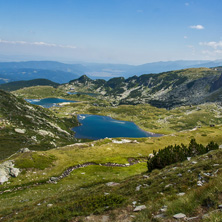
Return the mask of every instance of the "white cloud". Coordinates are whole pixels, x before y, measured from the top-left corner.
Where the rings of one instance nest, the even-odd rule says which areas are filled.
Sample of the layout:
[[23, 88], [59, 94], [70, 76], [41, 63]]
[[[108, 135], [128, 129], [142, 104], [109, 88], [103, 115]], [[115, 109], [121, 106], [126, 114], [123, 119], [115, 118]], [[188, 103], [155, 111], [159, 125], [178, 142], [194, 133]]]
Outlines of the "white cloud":
[[199, 42], [200, 47], [201, 46], [205, 46], [205, 49], [201, 51], [202, 53], [202, 54], [216, 57], [217, 58], [222, 55], [222, 41], [214, 42], [216, 41], [212, 41], [210, 42]]
[[184, 35], [184, 39], [187, 39], [189, 37], [185, 36]]
[[56, 45], [55, 44], [51, 44], [43, 42], [34, 42], [29, 44], [34, 45], [46, 46], [55, 47]]
[[217, 42], [213, 41], [209, 42], [200, 42], [199, 45], [203, 46], [207, 46], [211, 47], [215, 49], [222, 48], [222, 41]]
[[215, 50], [215, 53], [222, 54], [222, 50]]
[[203, 49], [202, 54], [208, 55], [215, 56], [219, 54], [222, 54], [222, 50], [211, 50], [213, 51], [208, 50], [204, 50]]
[[200, 30], [204, 29], [204, 26], [200, 25], [192, 25], [194, 26], [190, 26], [190, 28]]
[[12, 41], [4, 40], [0, 39], [0, 43], [7, 44], [11, 44], [26, 45], [33, 45], [42, 46], [51, 47], [66, 48], [75, 49], [76, 47], [77, 46], [67, 45], [63, 45], [50, 43], [42, 42], [34, 42], [18, 41]]
[[143, 10], [139, 9], [138, 11], [137, 9], [137, 13], [143, 13]]
[[189, 6], [190, 5], [187, 1], [185, 4], [185, 6]]

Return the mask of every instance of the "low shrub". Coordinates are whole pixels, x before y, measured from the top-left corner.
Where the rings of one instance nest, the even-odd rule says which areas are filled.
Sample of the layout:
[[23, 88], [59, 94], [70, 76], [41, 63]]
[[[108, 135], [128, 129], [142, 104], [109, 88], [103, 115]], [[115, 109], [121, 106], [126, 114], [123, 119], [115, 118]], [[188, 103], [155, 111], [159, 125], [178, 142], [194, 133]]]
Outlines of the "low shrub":
[[113, 209], [120, 206], [124, 203], [125, 199], [123, 196], [112, 194], [106, 196], [102, 195], [97, 195], [99, 196], [94, 195], [82, 198], [77, 200], [71, 201], [71, 199], [69, 203], [56, 205], [48, 209], [41, 214], [34, 215], [34, 218], [32, 218], [32, 222], [47, 221], [59, 222], [64, 221], [74, 221], [69, 219], [78, 216], [86, 216], [92, 214], [100, 214], [105, 211]]

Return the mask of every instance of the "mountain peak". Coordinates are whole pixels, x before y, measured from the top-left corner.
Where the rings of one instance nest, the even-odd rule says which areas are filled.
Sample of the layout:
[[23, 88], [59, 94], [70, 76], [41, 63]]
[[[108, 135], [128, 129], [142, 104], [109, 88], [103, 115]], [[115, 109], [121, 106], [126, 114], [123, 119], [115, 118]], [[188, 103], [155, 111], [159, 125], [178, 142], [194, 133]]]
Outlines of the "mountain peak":
[[77, 79], [82, 82], [91, 81], [91, 80], [88, 76], [84, 75], [83, 75], [79, 78]]

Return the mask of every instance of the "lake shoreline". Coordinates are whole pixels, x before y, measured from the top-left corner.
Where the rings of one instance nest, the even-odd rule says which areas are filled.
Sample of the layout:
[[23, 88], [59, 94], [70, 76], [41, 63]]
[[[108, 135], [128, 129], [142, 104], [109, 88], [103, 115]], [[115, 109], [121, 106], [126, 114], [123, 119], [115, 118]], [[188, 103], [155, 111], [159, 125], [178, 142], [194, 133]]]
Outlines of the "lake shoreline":
[[[157, 134], [150, 132], [148, 132], [142, 129], [133, 122], [131, 121], [126, 121], [114, 119], [112, 117], [99, 115], [85, 114], [78, 114], [77, 117], [78, 121], [80, 124], [80, 126], [74, 127], [71, 129], [73, 130], [75, 134], [75, 138], [80, 139], [92, 139], [94, 140], [103, 139], [107, 137], [110, 138], [140, 138], [153, 137], [157, 137], [164, 136], [161, 134]], [[96, 130], [97, 134], [94, 134]]]

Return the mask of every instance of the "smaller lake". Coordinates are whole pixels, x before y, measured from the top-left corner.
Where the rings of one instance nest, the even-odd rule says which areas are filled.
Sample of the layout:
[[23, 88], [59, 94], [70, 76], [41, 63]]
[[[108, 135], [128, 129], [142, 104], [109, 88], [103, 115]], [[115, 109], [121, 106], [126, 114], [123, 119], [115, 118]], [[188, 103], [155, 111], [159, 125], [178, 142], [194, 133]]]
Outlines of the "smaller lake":
[[76, 133], [75, 136], [77, 138], [84, 138], [96, 140], [98, 139], [102, 139], [107, 137], [111, 138], [120, 137], [136, 138], [145, 137], [157, 137], [162, 135], [149, 133], [139, 128], [136, 124], [132, 122], [116, 120], [106, 116], [92, 115], [82, 114], [77, 117], [79, 121], [82, 125], [77, 127], [72, 128], [72, 130]]
[[44, 99], [26, 99], [26, 101], [32, 104], [43, 106], [43, 107], [48, 108], [55, 106], [59, 105], [58, 104], [58, 103], [69, 102], [73, 103], [78, 101], [67, 100], [58, 98], [46, 98]]
[[78, 95], [76, 94], [84, 95], [88, 95], [94, 97], [98, 96], [99, 94], [94, 93], [90, 93], [78, 92], [67, 92], [67, 94], [72, 95]]

